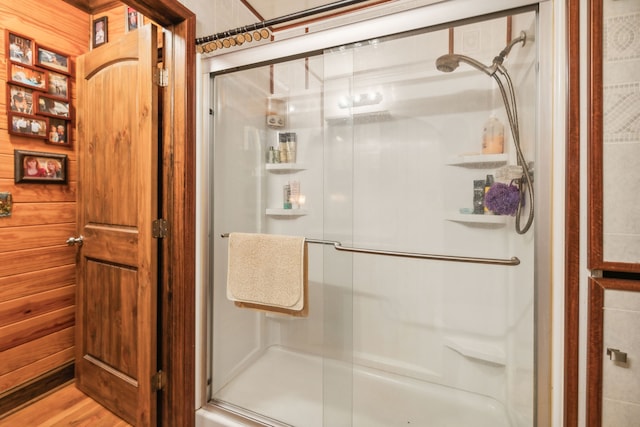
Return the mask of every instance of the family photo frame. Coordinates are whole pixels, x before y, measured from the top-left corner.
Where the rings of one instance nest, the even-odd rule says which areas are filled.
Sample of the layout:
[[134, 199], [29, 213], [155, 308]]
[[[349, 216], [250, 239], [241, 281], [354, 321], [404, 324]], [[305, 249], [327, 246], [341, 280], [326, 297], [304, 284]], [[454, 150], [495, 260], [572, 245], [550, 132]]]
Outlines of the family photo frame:
[[67, 155], [63, 154], [31, 151], [19, 150], [14, 150], [14, 179], [15, 183], [40, 183], [63, 184], [67, 183]]
[[9, 68], [8, 82], [39, 90], [46, 90], [47, 86], [47, 73], [43, 70], [27, 67], [17, 63], [11, 62]]
[[70, 57], [52, 49], [37, 45], [36, 50], [37, 54], [35, 58], [37, 66], [55, 71], [68, 74], [71, 72], [70, 65]]
[[[73, 73], [73, 61], [70, 55], [40, 44], [34, 39], [6, 29], [5, 34], [6, 51], [8, 52], [6, 87], [8, 133], [16, 136], [41, 139], [45, 143], [70, 147], [71, 143], [70, 135], [73, 116], [70, 92]], [[94, 30], [104, 30], [104, 42], [106, 42], [106, 16], [94, 21]], [[94, 36], [101, 37], [94, 32]], [[99, 21], [103, 24], [96, 25]]]
[[129, 32], [135, 30], [143, 25], [143, 15], [137, 11], [133, 8], [125, 5], [125, 24], [126, 32]]
[[32, 138], [45, 139], [47, 134], [47, 130], [49, 125], [47, 118], [32, 116], [28, 116], [21, 114], [13, 113], [9, 113], [9, 133], [15, 135]]
[[7, 102], [9, 112], [30, 115], [34, 115], [34, 108], [33, 104], [34, 98], [34, 90], [12, 84], [7, 84], [7, 94], [8, 98]]
[[92, 39], [93, 41], [93, 48], [99, 47], [107, 42], [108, 32], [108, 16], [104, 16], [94, 20], [93, 23]]
[[50, 97], [43, 93], [36, 93], [36, 106], [35, 110], [37, 115], [42, 115], [60, 118], [70, 119], [70, 102], [61, 100]]
[[14, 62], [33, 67], [34, 63], [33, 55], [34, 41], [31, 39], [13, 32], [11, 31], [6, 31], [7, 50], [9, 53], [9, 59]]

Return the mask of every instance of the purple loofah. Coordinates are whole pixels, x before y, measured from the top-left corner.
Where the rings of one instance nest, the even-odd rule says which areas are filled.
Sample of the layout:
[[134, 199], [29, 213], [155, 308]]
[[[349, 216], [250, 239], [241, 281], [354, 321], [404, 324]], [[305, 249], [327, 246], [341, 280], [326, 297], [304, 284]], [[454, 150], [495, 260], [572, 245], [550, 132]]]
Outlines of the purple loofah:
[[518, 188], [516, 185], [497, 182], [490, 187], [485, 196], [485, 206], [491, 211], [496, 214], [513, 216], [517, 213], [518, 204], [520, 200], [520, 193]]

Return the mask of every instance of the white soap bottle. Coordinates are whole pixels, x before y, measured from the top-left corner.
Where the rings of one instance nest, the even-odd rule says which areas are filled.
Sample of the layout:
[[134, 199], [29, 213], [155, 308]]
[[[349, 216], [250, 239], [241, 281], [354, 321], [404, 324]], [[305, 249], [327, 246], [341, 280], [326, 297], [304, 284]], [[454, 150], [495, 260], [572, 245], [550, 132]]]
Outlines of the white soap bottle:
[[496, 116], [493, 113], [484, 125], [482, 140], [482, 154], [500, 154], [504, 152], [504, 126]]

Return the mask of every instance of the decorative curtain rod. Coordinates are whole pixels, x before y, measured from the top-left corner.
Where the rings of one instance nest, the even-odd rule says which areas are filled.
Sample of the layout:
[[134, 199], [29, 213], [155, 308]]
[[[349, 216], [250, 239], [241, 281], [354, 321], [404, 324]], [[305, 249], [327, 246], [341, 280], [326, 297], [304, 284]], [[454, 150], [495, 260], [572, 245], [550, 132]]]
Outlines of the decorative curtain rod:
[[[365, 2], [371, 0], [341, 0], [329, 4], [316, 7], [293, 13], [280, 17], [267, 20], [222, 32], [213, 35], [197, 38], [195, 42], [200, 53], [207, 52], [220, 48], [233, 46], [237, 44], [241, 44], [246, 41], [265, 39], [269, 37], [270, 33], [267, 27], [269, 27], [292, 21], [356, 4]], [[204, 48], [200, 45], [208, 44]]]

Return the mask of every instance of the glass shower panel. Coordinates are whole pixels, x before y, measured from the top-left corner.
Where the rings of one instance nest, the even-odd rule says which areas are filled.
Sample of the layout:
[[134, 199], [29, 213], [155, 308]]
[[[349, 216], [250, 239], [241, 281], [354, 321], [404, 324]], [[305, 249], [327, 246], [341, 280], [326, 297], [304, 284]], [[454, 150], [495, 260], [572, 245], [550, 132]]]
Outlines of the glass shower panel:
[[[508, 186], [518, 179], [518, 158], [501, 91], [487, 70], [506, 43], [525, 31], [527, 42], [514, 44], [503, 64], [514, 84], [522, 155], [533, 165], [539, 150], [536, 141], [537, 81], [536, 12], [532, 11], [431, 31], [427, 30], [333, 48], [320, 55], [214, 76], [213, 223], [212, 349], [210, 398], [217, 404], [272, 425], [382, 427], [393, 425], [439, 425], [489, 427], [530, 427], [534, 425], [534, 232], [516, 233], [514, 216], [474, 210], [475, 185], [484, 199], [492, 181]], [[308, 244], [308, 317], [300, 318], [236, 307], [226, 296], [227, 240], [218, 236], [232, 232], [304, 236], [314, 241]], [[499, 120], [504, 128], [503, 152], [483, 153], [483, 130], [490, 117]], [[453, 51], [460, 67], [447, 74], [436, 68], [438, 57]], [[363, 248], [392, 254], [361, 253]], [[406, 254], [437, 258], [419, 259]], [[516, 256], [520, 265], [509, 264]]]

